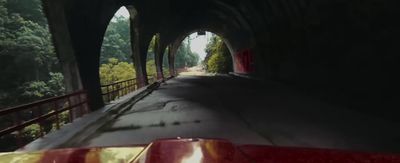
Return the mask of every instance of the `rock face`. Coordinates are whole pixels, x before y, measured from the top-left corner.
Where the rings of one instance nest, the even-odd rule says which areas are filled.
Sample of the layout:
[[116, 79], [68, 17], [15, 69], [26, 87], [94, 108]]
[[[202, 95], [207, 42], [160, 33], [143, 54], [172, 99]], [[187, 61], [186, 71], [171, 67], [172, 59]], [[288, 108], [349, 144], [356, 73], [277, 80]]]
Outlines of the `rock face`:
[[[81, 86], [89, 92], [92, 108], [98, 108], [103, 105], [101, 97], [98, 74], [100, 49], [105, 30], [110, 20], [119, 7], [127, 6], [131, 13], [131, 29], [133, 56], [139, 84], [143, 85], [147, 83], [145, 63], [148, 44], [153, 36], [157, 34], [159, 56], [169, 46], [169, 58], [173, 59], [180, 42], [190, 33], [207, 30], [215, 33], [223, 37], [233, 56], [235, 70], [258, 78], [283, 82], [305, 90], [323, 99], [352, 108], [395, 119], [399, 108], [396, 90], [399, 80], [395, 77], [399, 69], [399, 48], [397, 47], [400, 30], [397, 20], [399, 15], [397, 0], [377, 0], [355, 1], [333, 0], [288, 0], [284, 1], [262, 0], [193, 0], [189, 1], [179, 0], [63, 0], [44, 0], [44, 4], [57, 50], [65, 71], [69, 73], [71, 89], [76, 89]], [[163, 57], [157, 57], [160, 64]]]

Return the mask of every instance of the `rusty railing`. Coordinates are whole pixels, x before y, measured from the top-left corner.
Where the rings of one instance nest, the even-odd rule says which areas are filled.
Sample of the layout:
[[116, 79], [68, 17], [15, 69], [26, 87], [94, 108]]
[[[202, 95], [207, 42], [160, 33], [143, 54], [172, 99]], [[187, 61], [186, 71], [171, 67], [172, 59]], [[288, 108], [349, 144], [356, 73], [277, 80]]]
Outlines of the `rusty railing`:
[[[117, 99], [134, 91], [138, 89], [138, 85], [136, 81], [136, 78], [132, 78], [134, 79], [130, 79], [113, 83], [104, 85], [101, 85], [101, 87], [103, 99], [106, 102], [110, 102]], [[148, 79], [149, 83], [155, 83], [157, 78], [154, 76], [148, 76]]]
[[[80, 117], [89, 112], [86, 91], [79, 91], [70, 94], [46, 99], [31, 103], [0, 110], [0, 119], [2, 120], [2, 124], [0, 124], [0, 139], [3, 143], [7, 143], [9, 150], [14, 150], [21, 147], [30, 142], [54, 130], [58, 130], [62, 126], [73, 121], [75, 118]], [[4, 151], [8, 149], [0, 149]]]
[[106, 102], [110, 102], [131, 92], [135, 91], [137, 89], [137, 85], [135, 77], [134, 79], [125, 80], [125, 81], [116, 82], [111, 84], [103, 85], [101, 86], [103, 99]]

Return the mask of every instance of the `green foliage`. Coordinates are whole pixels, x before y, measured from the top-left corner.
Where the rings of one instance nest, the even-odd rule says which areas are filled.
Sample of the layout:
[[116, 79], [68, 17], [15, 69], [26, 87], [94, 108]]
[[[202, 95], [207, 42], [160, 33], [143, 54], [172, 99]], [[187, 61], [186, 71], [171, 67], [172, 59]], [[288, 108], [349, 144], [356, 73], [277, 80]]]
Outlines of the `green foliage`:
[[127, 80], [130, 79], [135, 78], [135, 71], [132, 63], [122, 62], [115, 58], [109, 58], [107, 63], [101, 65], [100, 70], [100, 80], [102, 85], [113, 83], [119, 81]]
[[221, 73], [225, 72], [225, 68], [226, 69], [224, 64], [225, 64], [226, 59], [224, 57], [221, 53], [214, 53], [216, 54], [212, 55], [210, 59], [207, 64], [208, 64], [208, 72], [217, 73]]
[[32, 125], [25, 127], [22, 132], [23, 136], [23, 137], [27, 138], [31, 138], [31, 140], [35, 140], [34, 139], [39, 137], [40, 135], [40, 125], [38, 124], [32, 124]]
[[33, 82], [28, 82], [23, 85], [21, 89], [23, 90], [23, 92], [22, 96], [25, 96], [26, 98], [33, 99], [39, 99], [44, 97], [47, 96], [48, 93], [50, 88], [47, 85], [44, 81], [31, 81]]
[[165, 77], [167, 77], [171, 76], [169, 71], [168, 56], [168, 48], [167, 48], [164, 54], [163, 61], [163, 73]]
[[49, 86], [50, 90], [50, 95], [53, 96], [60, 96], [64, 94], [66, 90], [64, 84], [64, 77], [62, 73], [54, 73], [50, 72], [50, 80], [48, 80], [47, 85]]
[[205, 62], [206, 68], [207, 71], [213, 73], [227, 73], [231, 71], [232, 71], [232, 59], [229, 50], [223, 41], [220, 37], [214, 35], [211, 39], [211, 41], [207, 46], [207, 50], [206, 48], [207, 55], [204, 62]]
[[57, 96], [59, 96], [65, 93], [64, 80], [64, 76], [60, 73], [54, 73], [50, 72], [50, 78], [47, 82], [41, 81], [35, 81], [27, 82], [20, 87], [19, 89], [22, 93], [20, 95], [21, 100], [23, 100], [23, 102], [29, 102], [41, 99], [46, 98]]
[[156, 35], [157, 36], [153, 36], [153, 37], [149, 44], [148, 51], [148, 58], [150, 58], [153, 56], [149, 54], [153, 54], [154, 57], [155, 49], [155, 43], [158, 36]]
[[149, 60], [148, 62], [147, 60], [146, 67], [147, 75], [150, 76], [156, 76], [157, 74], [155, 63], [155, 60]]
[[70, 111], [65, 111], [61, 113], [60, 113], [59, 117], [60, 119], [60, 123], [61, 121], [60, 126], [61, 126], [65, 125], [69, 120]]
[[119, 61], [131, 63], [132, 61], [131, 57], [132, 53], [130, 43], [130, 38], [129, 19], [125, 18], [121, 16], [122, 17], [114, 17], [112, 21], [110, 23], [107, 29], [105, 34], [101, 51], [100, 63], [102, 64], [107, 63], [109, 58], [115, 58], [119, 60]]
[[[20, 96], [26, 91], [15, 91], [23, 85], [32, 89], [37, 88], [40, 93], [47, 89], [44, 85], [48, 84], [40, 81], [47, 81], [52, 77], [50, 72], [56, 72], [60, 70], [51, 39], [51, 36], [47, 26], [46, 20], [42, 11], [40, 0], [32, 0], [28, 1], [18, 0], [0, 0], [0, 74], [2, 74], [2, 78], [0, 78], [0, 107], [4, 107], [13, 105], [17, 105], [27, 101], [26, 97]], [[37, 92], [35, 93], [31, 91], [33, 97], [46, 96]], [[60, 92], [57, 90], [51, 94], [58, 95]]]
[[[64, 82], [64, 78], [60, 71], [59, 63], [55, 53], [46, 19], [42, 11], [42, 0], [0, 0], [0, 73], [2, 76], [0, 79], [0, 109], [6, 107], [13, 106], [55, 96], [61, 95], [65, 93]], [[29, 142], [39, 137], [40, 128], [38, 124], [34, 124], [27, 127], [22, 130], [22, 135], [23, 142]], [[5, 136], [0, 137], [0, 151], [5, 150], [14, 150], [16, 147], [15, 135], [10, 134]], [[8, 127], [13, 123], [12, 117], [3, 116], [0, 120], [1, 128]], [[21, 118], [28, 119], [32, 117], [32, 112], [21, 112]], [[52, 126], [52, 122], [47, 122], [43, 125], [45, 131]], [[47, 112], [46, 108], [42, 108], [43, 112]]]
[[[129, 68], [125, 70], [126, 72], [112, 72], [116, 68], [114, 68], [119, 62], [124, 63], [132, 63], [131, 57], [132, 53], [130, 44], [129, 19], [122, 17], [114, 17], [107, 28], [106, 33], [104, 37], [103, 44], [101, 51], [100, 64], [101, 62], [100, 73], [101, 83], [106, 84], [122, 80], [123, 79], [127, 79], [127, 77], [120, 77], [125, 76], [134, 77], [135, 72], [133, 69]], [[199, 58], [198, 54], [192, 52], [189, 45], [185, 40], [179, 48], [175, 57], [175, 64], [176, 68], [191, 67], [195, 66], [199, 63]], [[156, 75], [156, 71], [154, 59], [155, 59], [155, 41], [156, 37], [153, 37], [150, 42], [148, 50], [146, 68], [148, 75], [152, 76]], [[167, 54], [166, 50], [164, 57], [163, 65], [163, 69], [165, 76], [169, 76]], [[117, 59], [117, 63], [110, 62], [110, 58]], [[126, 75], [127, 72], [129, 75]]]
[[175, 67], [178, 68], [190, 67], [197, 66], [199, 61], [199, 55], [196, 53], [192, 52], [190, 48], [190, 44], [185, 41], [183, 41], [181, 46], [179, 47], [175, 57]]
[[9, 10], [10, 12], [15, 13], [19, 13], [21, 17], [22, 17], [25, 19], [31, 20], [40, 24], [40, 25], [44, 25], [46, 24], [46, 20], [42, 11], [42, 9], [41, 0], [28, 0], [30, 1], [22, 0], [8, 0], [6, 6]]

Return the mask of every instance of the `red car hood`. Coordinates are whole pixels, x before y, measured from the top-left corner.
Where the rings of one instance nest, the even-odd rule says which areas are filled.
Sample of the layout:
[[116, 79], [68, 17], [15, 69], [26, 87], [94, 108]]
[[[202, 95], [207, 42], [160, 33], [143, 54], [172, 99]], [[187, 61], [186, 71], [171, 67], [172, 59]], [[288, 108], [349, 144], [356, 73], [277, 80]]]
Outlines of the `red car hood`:
[[158, 140], [148, 145], [144, 146], [116, 147], [87, 148], [71, 149], [63, 149], [35, 152], [22, 152], [0, 153], [0, 162], [19, 162], [40, 163], [44, 162], [55, 163], [107, 163], [112, 162], [125, 163], [255, 163], [348, 163], [400, 163], [400, 156], [393, 154], [380, 154], [331, 150], [279, 147], [269, 146], [247, 145], [237, 146], [225, 140], [207, 139], [171, 139], [167, 140]]

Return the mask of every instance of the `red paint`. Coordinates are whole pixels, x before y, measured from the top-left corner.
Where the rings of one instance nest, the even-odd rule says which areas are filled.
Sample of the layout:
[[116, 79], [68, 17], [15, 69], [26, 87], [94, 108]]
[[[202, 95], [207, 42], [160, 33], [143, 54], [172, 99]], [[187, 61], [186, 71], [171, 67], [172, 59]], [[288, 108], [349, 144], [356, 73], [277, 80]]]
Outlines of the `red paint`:
[[[334, 150], [320, 149], [299, 148], [264, 146], [250, 145], [236, 146], [225, 140], [207, 140], [201, 139], [197, 140], [185, 139], [179, 140], [162, 140], [154, 142], [147, 150], [140, 155], [134, 163], [183, 163], [187, 162], [194, 163], [400, 163], [400, 155], [380, 154], [355, 152]], [[196, 155], [196, 152], [199, 157], [192, 157]], [[198, 159], [190, 160], [191, 157]]]
[[[215, 139], [171, 139], [167, 140], [161, 140], [155, 141], [145, 148], [140, 147], [138, 151], [131, 153], [124, 153], [129, 155], [133, 163], [400, 163], [400, 155], [355, 152], [323, 149], [297, 148], [253, 145], [247, 145], [237, 146], [225, 140]], [[89, 162], [93, 163], [102, 162], [102, 159], [108, 155], [100, 152], [109, 148], [108, 146], [103, 148], [62, 149], [56, 150], [51, 150], [43, 152], [35, 152], [34, 154], [41, 158], [39, 162], [75, 163], [80, 163]], [[15, 158], [20, 158], [33, 153], [17, 153]], [[0, 162], [4, 159], [0, 153]], [[121, 162], [121, 160], [110, 160], [114, 162]], [[128, 147], [128, 150], [133, 152], [133, 148]]]
[[239, 73], [243, 73], [244, 74], [254, 72], [254, 57], [253, 53], [250, 49], [246, 49], [238, 52], [234, 55], [235, 62], [235, 72]]
[[241, 152], [237, 150], [235, 146], [231, 143], [227, 141], [223, 140], [215, 140], [193, 139], [178, 139], [176, 140], [164, 140], [156, 141], [150, 145], [150, 147], [142, 153], [142, 155], [133, 162], [136, 163], [245, 163], [249, 161], [248, 159], [243, 156]]
[[319, 149], [301, 148], [277, 147], [269, 146], [265, 146], [245, 145], [238, 148], [249, 158], [258, 163], [400, 163], [400, 155], [381, 154], [367, 153], [345, 151], [335, 150]]
[[90, 150], [91, 149], [66, 149], [62, 150], [53, 150], [45, 152], [41, 160], [41, 162], [46, 163], [54, 163], [52, 162], [59, 163], [85, 163], [86, 159], [85, 159], [88, 152], [89, 154]]

